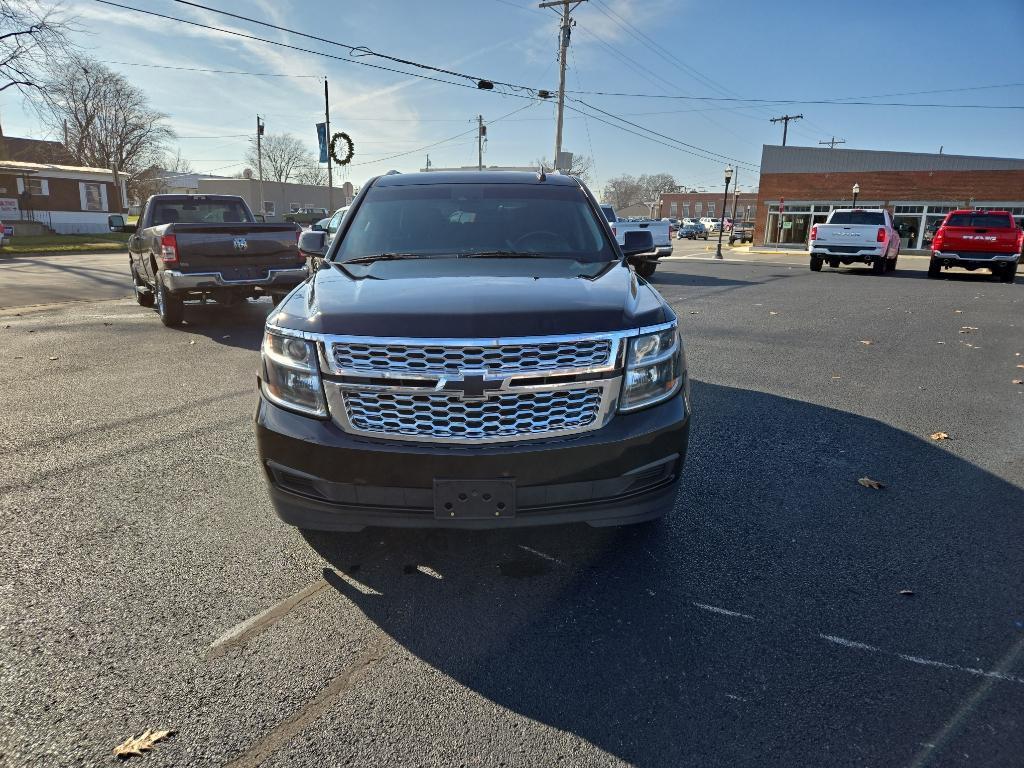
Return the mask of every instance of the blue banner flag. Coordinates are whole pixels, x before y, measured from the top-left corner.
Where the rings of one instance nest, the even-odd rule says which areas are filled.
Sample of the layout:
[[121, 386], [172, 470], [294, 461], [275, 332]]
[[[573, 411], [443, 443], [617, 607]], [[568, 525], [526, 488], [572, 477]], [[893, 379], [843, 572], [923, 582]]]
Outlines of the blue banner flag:
[[327, 128], [326, 123], [317, 123], [316, 127], [320, 152], [319, 163], [328, 163], [328, 145]]

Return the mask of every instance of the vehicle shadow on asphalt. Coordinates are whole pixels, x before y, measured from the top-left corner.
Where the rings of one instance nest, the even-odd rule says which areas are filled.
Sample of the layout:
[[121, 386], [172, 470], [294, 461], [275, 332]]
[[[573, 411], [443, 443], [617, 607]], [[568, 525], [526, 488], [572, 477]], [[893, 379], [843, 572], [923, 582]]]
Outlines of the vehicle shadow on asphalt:
[[719, 277], [713, 275], [703, 274], [671, 272], [662, 270], [657, 272], [648, 281], [655, 286], [664, 285], [699, 287], [735, 287], [752, 285], [764, 282], [763, 280], [745, 280], [733, 278]]
[[[939, 444], [862, 416], [764, 393], [694, 382], [695, 419], [680, 505], [666, 520], [637, 527], [607, 530], [576, 526], [486, 532], [369, 529], [359, 534], [303, 533], [309, 543], [340, 575], [325, 568], [328, 582], [409, 653], [500, 707], [577, 736], [629, 763], [644, 766], [827, 765], [840, 754], [857, 755], [857, 764], [905, 765], [979, 680], [827, 643], [819, 633], [842, 635], [873, 646], [978, 666], [993, 663], [1019, 636], [1019, 596], [1024, 585], [1024, 490], [954, 455]], [[900, 717], [875, 717], [879, 699], [895, 701]], [[1013, 745], [989, 738], [995, 765]], [[867, 476], [887, 484], [881, 491], [862, 487], [856, 479]], [[708, 606], [734, 611], [735, 617], [714, 612]]]
[[[824, 267], [822, 271], [846, 276], [888, 278], [928, 279], [927, 272], [927, 265], [919, 270], [908, 267], [899, 267], [894, 271], [881, 276], [876, 275], [867, 267], [840, 267], [836, 268]], [[956, 282], [975, 283], [987, 283], [1000, 284], [998, 278], [987, 272], [970, 273], [966, 271], [950, 273], [944, 271], [939, 279], [944, 280], [949, 279]]]
[[253, 350], [260, 350], [266, 319], [275, 306], [267, 299], [261, 299], [257, 301], [242, 301], [230, 307], [220, 305], [212, 301], [205, 305], [198, 302], [189, 302], [185, 304], [184, 323], [175, 330], [179, 332], [203, 336], [221, 345]]

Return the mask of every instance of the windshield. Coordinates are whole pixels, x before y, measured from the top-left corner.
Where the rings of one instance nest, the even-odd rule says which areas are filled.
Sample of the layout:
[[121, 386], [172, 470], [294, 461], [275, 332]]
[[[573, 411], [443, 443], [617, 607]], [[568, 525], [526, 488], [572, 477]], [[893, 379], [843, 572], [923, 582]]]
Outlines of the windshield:
[[238, 200], [186, 200], [161, 200], [155, 202], [152, 218], [153, 226], [173, 223], [252, 223], [252, 218], [242, 202]]
[[955, 227], [990, 228], [1014, 228], [1014, 223], [1009, 213], [974, 212], [976, 213], [963, 213], [951, 214], [946, 222], [946, 226]]
[[501, 252], [573, 259], [580, 262], [606, 262], [617, 258], [582, 190], [576, 186], [532, 184], [424, 184], [420, 185], [373, 187], [357, 210], [335, 257], [336, 262], [387, 254], [400, 254], [410, 256], [443, 256]]
[[883, 212], [879, 211], [835, 211], [828, 223], [842, 225], [860, 225], [881, 226], [885, 226], [885, 220]]

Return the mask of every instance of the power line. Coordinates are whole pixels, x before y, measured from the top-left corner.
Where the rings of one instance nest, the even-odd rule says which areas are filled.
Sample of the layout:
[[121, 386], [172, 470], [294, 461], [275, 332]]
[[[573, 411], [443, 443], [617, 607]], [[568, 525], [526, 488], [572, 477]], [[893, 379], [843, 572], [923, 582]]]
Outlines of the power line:
[[806, 100], [778, 98], [774, 99], [753, 99], [749, 98], [676, 95], [597, 91], [566, 91], [571, 94], [613, 97], [618, 97], [729, 102], [771, 105], [815, 105], [912, 107], [962, 109], [1004, 109], [1019, 110], [1024, 109], [1024, 105], [943, 104], [939, 103], [878, 102], [829, 99]]
[[161, 69], [210, 73], [242, 75], [264, 77], [296, 78], [309, 79], [323, 79], [322, 75], [308, 75], [277, 73], [253, 72], [233, 70], [188, 67], [134, 62], [112, 61], [100, 61], [100, 63], [132, 66]]

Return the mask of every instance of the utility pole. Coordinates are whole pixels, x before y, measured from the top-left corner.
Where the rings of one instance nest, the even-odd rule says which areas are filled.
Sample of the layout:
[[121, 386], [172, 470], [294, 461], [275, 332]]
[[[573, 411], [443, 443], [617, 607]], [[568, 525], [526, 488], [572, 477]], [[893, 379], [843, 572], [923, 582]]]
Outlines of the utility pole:
[[333, 215], [334, 207], [333, 188], [332, 165], [332, 159], [330, 149], [330, 139], [331, 135], [329, 113], [329, 97], [328, 80], [325, 75], [324, 89], [325, 101], [325, 130], [328, 143], [327, 165], [329, 196], [329, 212]]
[[265, 126], [258, 114], [257, 117], [257, 150], [258, 168], [257, 170], [259, 182], [259, 195], [260, 199], [258, 208], [261, 215], [265, 214], [264, 196], [263, 189], [262, 154], [261, 149], [261, 141]]
[[738, 200], [738, 190], [739, 186], [738, 181], [738, 167], [734, 174], [735, 181], [732, 214], [733, 230], [735, 231]]
[[787, 114], [783, 116], [769, 119], [771, 123], [783, 122], [784, 128], [782, 146], [786, 146], [787, 135], [788, 131], [788, 122], [792, 120], [804, 119], [802, 114], [792, 116]]
[[429, 156], [427, 153], [426, 158], [425, 170], [428, 171], [430, 170], [431, 164]]
[[486, 128], [483, 124], [482, 115], [478, 115], [478, 171], [482, 171], [483, 168], [482, 157], [483, 142], [486, 136]]
[[572, 21], [570, 14], [577, 6], [587, 0], [549, 0], [539, 3], [539, 8], [549, 8], [561, 5], [559, 62], [560, 68], [555, 145], [553, 164], [556, 170], [562, 149], [565, 84], [568, 46], [570, 42]]
[[829, 145], [829, 149], [834, 149], [836, 144], [843, 144], [847, 142], [845, 140], [837, 139], [833, 136], [830, 140], [822, 141], [818, 141], [819, 145]]

